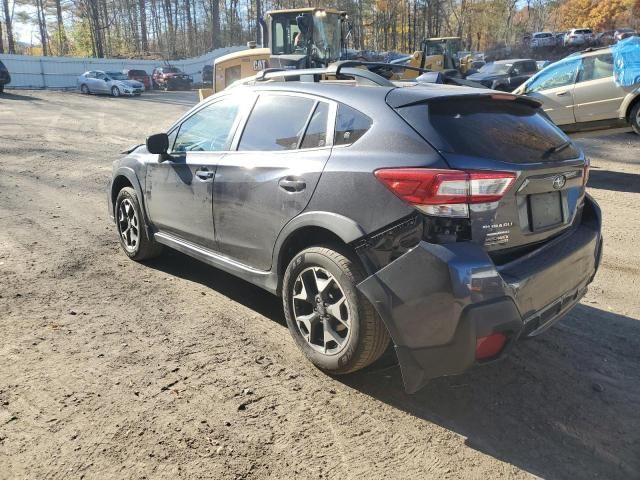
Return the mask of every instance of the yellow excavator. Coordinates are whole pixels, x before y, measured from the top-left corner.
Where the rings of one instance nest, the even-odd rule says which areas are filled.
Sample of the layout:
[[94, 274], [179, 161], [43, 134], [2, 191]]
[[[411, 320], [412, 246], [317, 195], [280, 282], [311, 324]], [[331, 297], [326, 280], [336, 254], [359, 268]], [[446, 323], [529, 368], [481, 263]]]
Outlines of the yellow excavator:
[[248, 49], [222, 56], [214, 60], [213, 73], [213, 88], [199, 91], [201, 99], [222, 90], [237, 80], [251, 76], [266, 68], [293, 69], [325, 67], [339, 60], [346, 51], [347, 40], [350, 35], [346, 12], [332, 9], [316, 8], [293, 9], [269, 11], [266, 15], [266, 20], [260, 19], [262, 48], [255, 48], [255, 44], [251, 43]]
[[[471, 64], [472, 59], [471, 55], [466, 55], [460, 58], [459, 53], [462, 49], [462, 42], [460, 37], [439, 37], [424, 39], [421, 43], [421, 48], [413, 53], [410, 58], [402, 61], [405, 65], [433, 71], [439, 71], [448, 76], [457, 76], [464, 75], [469, 68]], [[407, 70], [402, 77], [405, 79], [415, 78], [418, 73], [415, 71]]]

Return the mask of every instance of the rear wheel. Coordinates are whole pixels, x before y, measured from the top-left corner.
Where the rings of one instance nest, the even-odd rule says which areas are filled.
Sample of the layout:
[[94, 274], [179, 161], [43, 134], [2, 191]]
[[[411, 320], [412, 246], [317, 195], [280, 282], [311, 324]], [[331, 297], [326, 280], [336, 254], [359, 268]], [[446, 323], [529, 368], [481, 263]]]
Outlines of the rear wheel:
[[120, 91], [118, 87], [114, 86], [111, 90], [111, 93], [113, 97], [119, 97], [120, 95]]
[[157, 243], [153, 238], [148, 236], [148, 229], [144, 220], [137, 195], [134, 189], [130, 187], [124, 187], [118, 194], [115, 205], [115, 212], [117, 228], [121, 246], [125, 253], [132, 259], [138, 261], [149, 259], [158, 256], [162, 251], [162, 245]]
[[640, 101], [637, 101], [631, 110], [630, 115], [630, 122], [633, 129], [636, 134], [640, 135]]
[[378, 359], [385, 351], [389, 342], [388, 334], [374, 308], [356, 288], [356, 284], [366, 277], [358, 263], [347, 253], [333, 247], [313, 247], [302, 251], [293, 258], [286, 270], [283, 282], [283, 305], [289, 330], [297, 345], [314, 365], [330, 374], [345, 374], [364, 368]]

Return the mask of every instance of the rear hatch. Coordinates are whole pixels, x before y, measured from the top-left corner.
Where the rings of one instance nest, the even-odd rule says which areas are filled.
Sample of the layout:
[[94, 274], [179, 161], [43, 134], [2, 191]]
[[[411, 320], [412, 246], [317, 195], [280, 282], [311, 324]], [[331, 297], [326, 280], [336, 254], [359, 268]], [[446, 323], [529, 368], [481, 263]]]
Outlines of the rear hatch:
[[426, 99], [417, 99], [417, 92], [409, 96], [396, 89], [388, 94], [387, 101], [400, 115], [411, 126], [442, 155], [452, 169], [466, 171], [510, 172], [515, 174], [515, 180], [500, 200], [487, 203], [471, 203], [468, 207], [472, 241], [483, 245], [498, 260], [508, 261], [514, 255], [520, 255], [523, 251], [561, 233], [578, 222], [585, 193], [586, 161], [581, 151], [575, 147], [561, 130], [552, 123], [539, 107], [538, 103], [529, 99], [501, 93], [481, 93], [468, 89], [461, 91], [462, 95], [436, 95]]

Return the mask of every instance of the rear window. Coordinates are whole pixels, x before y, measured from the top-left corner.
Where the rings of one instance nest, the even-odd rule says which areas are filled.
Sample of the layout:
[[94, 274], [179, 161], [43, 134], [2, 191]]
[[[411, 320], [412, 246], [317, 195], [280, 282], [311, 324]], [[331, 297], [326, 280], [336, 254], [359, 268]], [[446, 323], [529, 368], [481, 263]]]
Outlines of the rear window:
[[448, 97], [399, 109], [399, 113], [426, 139], [440, 150], [458, 154], [497, 160], [509, 163], [531, 163], [566, 160], [579, 157], [579, 152], [571, 145], [553, 152], [555, 148], [565, 144], [568, 140], [565, 134], [549, 120], [547, 116], [540, 110], [522, 102], [463, 97], [455, 98]]
[[129, 75], [136, 76], [145, 76], [147, 75], [146, 71], [142, 70], [129, 70]]

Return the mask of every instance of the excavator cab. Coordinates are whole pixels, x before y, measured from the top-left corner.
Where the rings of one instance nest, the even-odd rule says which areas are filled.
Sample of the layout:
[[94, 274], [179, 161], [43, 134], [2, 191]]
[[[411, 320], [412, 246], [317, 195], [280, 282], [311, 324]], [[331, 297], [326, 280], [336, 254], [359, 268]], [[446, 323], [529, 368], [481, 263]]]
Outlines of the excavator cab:
[[272, 11], [267, 14], [269, 21], [269, 40], [271, 44], [271, 58], [268, 65], [272, 68], [294, 69], [324, 67], [339, 60], [343, 53], [344, 46], [343, 33], [346, 17], [345, 12], [330, 9], [305, 8], [297, 9]]
[[310, 8], [269, 11], [266, 15], [266, 22], [261, 19], [262, 37], [262, 48], [251, 48], [219, 57], [214, 62], [214, 76], [213, 89], [201, 90], [199, 95], [202, 99], [227, 87], [237, 80], [251, 76], [266, 68], [287, 69], [316, 68], [325, 67], [340, 60], [346, 49], [346, 41], [349, 31], [346, 12], [332, 9]]

